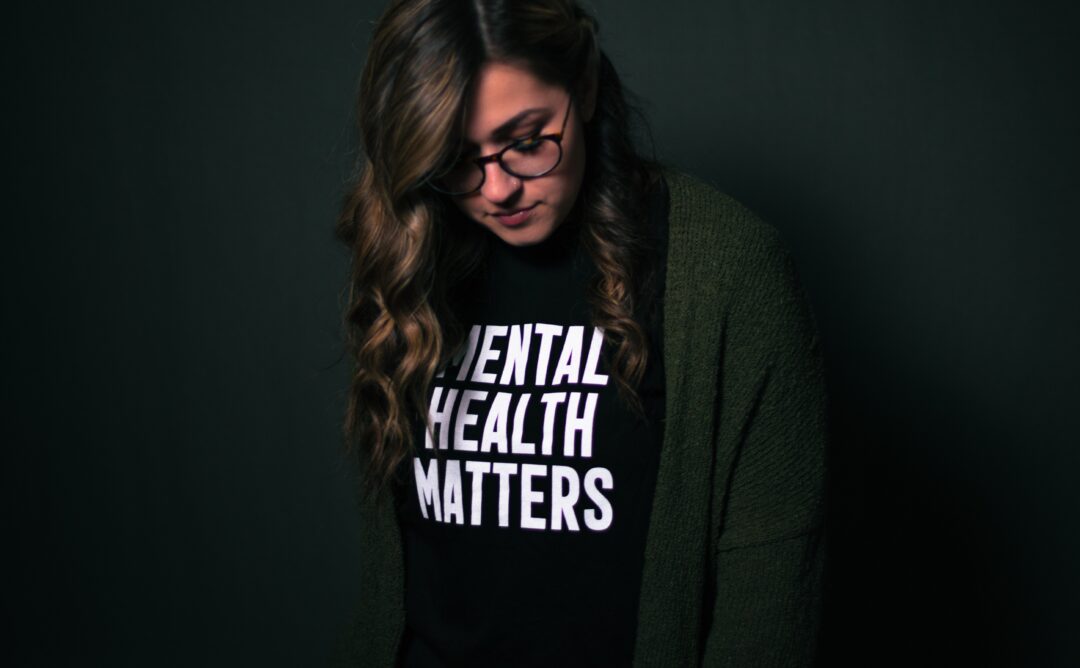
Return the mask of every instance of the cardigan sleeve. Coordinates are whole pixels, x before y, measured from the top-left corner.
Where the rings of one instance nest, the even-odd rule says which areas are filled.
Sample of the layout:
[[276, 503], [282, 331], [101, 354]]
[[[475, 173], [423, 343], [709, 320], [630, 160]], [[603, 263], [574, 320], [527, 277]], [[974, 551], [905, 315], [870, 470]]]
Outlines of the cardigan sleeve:
[[404, 575], [403, 557], [399, 530], [396, 522], [390, 490], [385, 490], [386, 496], [380, 497], [367, 492], [369, 479], [364, 470], [357, 476], [360, 482], [357, 491], [360, 543], [359, 561], [360, 599], [355, 602], [351, 622], [339, 633], [331, 664], [334, 668], [358, 667], [387, 668], [396, 665], [404, 631], [405, 617], [403, 597]]
[[721, 355], [714, 491], [711, 610], [703, 656], [704, 666], [807, 666], [813, 663], [818, 635], [823, 556], [822, 525], [827, 415], [824, 369], [815, 319], [802, 288], [792, 259], [775, 228], [752, 219], [740, 248]]

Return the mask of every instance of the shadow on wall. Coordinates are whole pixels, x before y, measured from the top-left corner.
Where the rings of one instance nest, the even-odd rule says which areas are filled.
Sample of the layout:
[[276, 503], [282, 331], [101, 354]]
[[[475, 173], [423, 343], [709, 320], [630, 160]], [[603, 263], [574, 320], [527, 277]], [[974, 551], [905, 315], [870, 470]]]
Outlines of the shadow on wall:
[[[783, 160], [768, 161], [748, 151], [729, 152], [729, 173], [718, 174], [710, 152], [684, 162], [687, 168], [737, 198], [780, 230], [794, 256], [815, 311], [824, 344], [830, 390], [832, 435], [828, 495], [829, 556], [820, 666], [888, 666], [967, 665], [990, 666], [1066, 666], [1070, 632], [1061, 613], [1075, 589], [1067, 556], [1077, 552], [1062, 526], [1075, 519], [1050, 517], [1047, 508], [1065, 513], [1076, 501], [1058, 497], [1066, 487], [1048, 456], [1066, 451], [1065, 430], [1050, 418], [1033, 425], [1057, 406], [1039, 406], [1039, 395], [1027, 396], [1018, 381], [1028, 371], [1023, 358], [998, 359], [992, 353], [1016, 344], [998, 336], [996, 311], [971, 308], [963, 327], [944, 296], [966, 287], [944, 265], [908, 266], [906, 257], [918, 253], [918, 240], [891, 236], [902, 220], [865, 221], [867, 215], [890, 213], [869, 184], [831, 193], [800, 173], [782, 173]], [[978, 348], [965, 337], [981, 328], [995, 345]], [[994, 414], [998, 406], [1008, 406], [1009, 415]], [[893, 250], [910, 254], [883, 258]]]
[[[821, 659], [821, 666], [854, 665], [897, 666], [957, 665], [1000, 666], [1049, 665], [1032, 663], [1033, 603], [1022, 590], [1010, 532], [993, 522], [992, 504], [964, 474], [946, 468], [925, 453], [947, 449], [960, 430], [940, 423], [931, 435], [896, 416], [874, 415], [835, 383], [832, 392], [833, 433], [829, 490], [829, 555]], [[934, 402], [936, 398], [924, 397], [920, 401]]]

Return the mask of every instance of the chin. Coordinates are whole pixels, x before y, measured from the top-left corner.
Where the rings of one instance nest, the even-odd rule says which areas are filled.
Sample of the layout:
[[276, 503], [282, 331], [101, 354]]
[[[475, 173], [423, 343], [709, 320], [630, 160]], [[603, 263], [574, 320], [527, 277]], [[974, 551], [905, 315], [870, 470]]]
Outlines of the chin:
[[497, 236], [510, 245], [521, 247], [536, 245], [544, 241], [550, 234], [551, 230], [521, 229], [522, 230], [503, 229], [496, 232]]
[[505, 227], [496, 222], [485, 226], [490, 231], [507, 244], [520, 247], [535, 245], [541, 243], [549, 237], [557, 226], [544, 221], [531, 221], [519, 227]]

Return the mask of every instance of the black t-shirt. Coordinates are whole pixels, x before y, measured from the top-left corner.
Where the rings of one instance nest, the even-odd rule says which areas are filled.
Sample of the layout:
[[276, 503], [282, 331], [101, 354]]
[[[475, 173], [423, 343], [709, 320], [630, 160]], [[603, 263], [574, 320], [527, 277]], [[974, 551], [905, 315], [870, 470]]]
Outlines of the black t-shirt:
[[[608, 365], [610, 352], [600, 330], [591, 325], [584, 291], [595, 269], [577, 236], [579, 227], [568, 222], [539, 245], [517, 249], [495, 238], [476, 291], [463, 316], [469, 342], [435, 380], [428, 396], [433, 433], [418, 428], [413, 455], [407, 461], [398, 513], [404, 545], [407, 619], [402, 663], [407, 667], [462, 666], [562, 666], [629, 665], [632, 659], [644, 548], [661, 443], [664, 395], [659, 308], [643, 314], [650, 340], [649, 360], [640, 390], [647, 418], [638, 417], [620, 399]], [[651, 196], [649, 218], [657, 280], [662, 281], [666, 239], [667, 192], [663, 186]]]

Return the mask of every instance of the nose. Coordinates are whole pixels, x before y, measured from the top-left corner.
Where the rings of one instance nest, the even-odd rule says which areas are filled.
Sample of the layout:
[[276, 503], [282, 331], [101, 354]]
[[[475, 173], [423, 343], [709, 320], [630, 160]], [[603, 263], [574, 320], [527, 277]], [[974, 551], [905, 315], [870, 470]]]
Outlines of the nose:
[[513, 176], [504, 170], [497, 160], [484, 165], [486, 171], [484, 183], [480, 189], [485, 198], [494, 203], [503, 203], [507, 202], [520, 192], [522, 185], [521, 179]]

